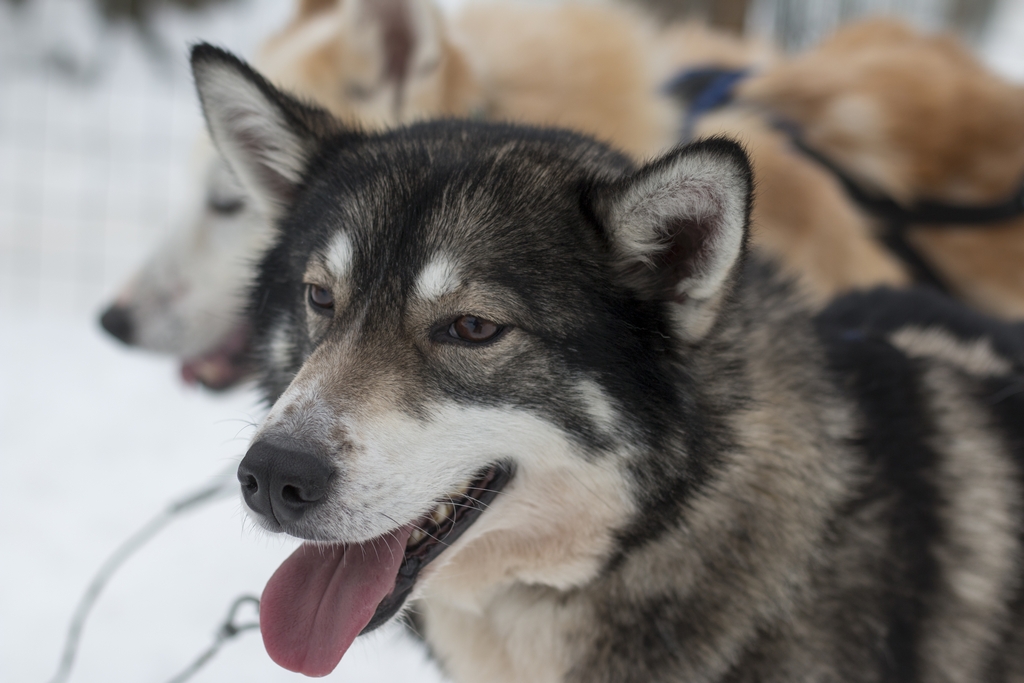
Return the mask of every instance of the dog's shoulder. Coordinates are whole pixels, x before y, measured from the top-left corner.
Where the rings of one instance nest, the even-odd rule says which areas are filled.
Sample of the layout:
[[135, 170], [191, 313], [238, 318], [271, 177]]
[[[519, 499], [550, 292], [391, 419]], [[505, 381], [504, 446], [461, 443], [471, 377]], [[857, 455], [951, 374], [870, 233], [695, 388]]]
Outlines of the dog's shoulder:
[[934, 393], [959, 392], [1007, 436], [1011, 450], [1024, 462], [1024, 326], [991, 318], [929, 289], [896, 290], [880, 288], [849, 294], [837, 299], [815, 317], [815, 325], [836, 378], [871, 418], [875, 431], [882, 433], [901, 432], [905, 440], [908, 423], [922, 428], [937, 419], [934, 413]]
[[939, 330], [959, 342], [967, 344], [982, 341], [991, 345], [992, 351], [1007, 362], [1017, 365], [1024, 363], [1024, 324], [1013, 324], [992, 318], [952, 300], [932, 290], [921, 288], [898, 290], [883, 287], [861, 292], [855, 292], [838, 298], [817, 316], [816, 322], [824, 340], [828, 343], [839, 337], [849, 337], [855, 333], [865, 336], [885, 337], [910, 328]]

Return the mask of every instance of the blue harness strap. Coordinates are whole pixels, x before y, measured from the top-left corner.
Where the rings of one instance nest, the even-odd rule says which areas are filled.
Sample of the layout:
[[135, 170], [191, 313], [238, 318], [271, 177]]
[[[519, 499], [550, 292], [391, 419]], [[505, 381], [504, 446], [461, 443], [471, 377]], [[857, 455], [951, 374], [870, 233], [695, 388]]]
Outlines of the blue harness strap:
[[714, 66], [701, 66], [682, 71], [664, 84], [662, 88], [663, 93], [680, 101], [683, 105], [685, 113], [681, 137], [687, 141], [692, 139], [697, 121], [703, 115], [727, 104], [732, 101], [736, 85], [750, 74], [749, 69], [731, 69]]

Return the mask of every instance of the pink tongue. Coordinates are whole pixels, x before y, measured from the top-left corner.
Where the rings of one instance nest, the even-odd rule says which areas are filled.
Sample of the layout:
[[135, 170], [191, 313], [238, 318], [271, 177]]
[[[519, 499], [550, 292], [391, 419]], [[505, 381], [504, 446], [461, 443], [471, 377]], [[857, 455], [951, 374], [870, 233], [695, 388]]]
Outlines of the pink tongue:
[[262, 596], [260, 608], [260, 627], [267, 652], [276, 663], [289, 670], [317, 677], [324, 676], [333, 671], [355, 638], [369, 622], [379, 604], [393, 589], [412, 526], [364, 543], [324, 548], [305, 542], [277, 570], [268, 582]]
[[227, 356], [211, 355], [193, 359], [182, 363], [180, 373], [184, 382], [190, 386], [200, 382], [209, 389], [218, 390], [227, 389], [242, 379], [245, 375], [244, 369]]
[[245, 360], [251, 330], [248, 325], [242, 324], [237, 326], [224, 338], [217, 347], [199, 356], [183, 360], [181, 367], [181, 377], [189, 385], [201, 382], [209, 389], [222, 390], [230, 387], [246, 377], [248, 371]]

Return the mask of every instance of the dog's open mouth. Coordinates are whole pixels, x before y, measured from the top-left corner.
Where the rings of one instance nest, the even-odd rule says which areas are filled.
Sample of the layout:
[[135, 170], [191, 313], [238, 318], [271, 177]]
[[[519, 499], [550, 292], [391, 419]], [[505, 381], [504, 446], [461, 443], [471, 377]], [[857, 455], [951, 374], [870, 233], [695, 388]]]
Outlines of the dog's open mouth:
[[365, 543], [331, 545], [304, 543], [281, 565], [268, 582], [262, 597], [260, 612], [260, 626], [266, 648], [272, 659], [284, 668], [311, 676], [323, 676], [333, 671], [357, 635], [369, 631], [386, 622], [399, 610], [413, 589], [419, 572], [453, 543], [476, 520], [513, 476], [514, 468], [510, 463], [495, 464], [444, 499], [427, 516]]
[[213, 349], [201, 355], [183, 360], [181, 367], [181, 377], [189, 385], [199, 383], [212, 390], [222, 391], [232, 387], [247, 377], [250, 372], [250, 346], [251, 330], [249, 326], [244, 324], [236, 327]]

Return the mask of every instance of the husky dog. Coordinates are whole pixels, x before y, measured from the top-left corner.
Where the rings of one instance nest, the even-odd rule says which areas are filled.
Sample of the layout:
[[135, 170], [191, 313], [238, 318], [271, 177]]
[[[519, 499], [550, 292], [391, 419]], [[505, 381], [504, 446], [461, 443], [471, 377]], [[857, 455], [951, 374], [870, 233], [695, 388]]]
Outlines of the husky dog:
[[199, 47], [193, 63], [213, 136], [243, 183], [280, 224], [281, 238], [264, 262], [253, 302], [265, 389], [276, 402], [239, 471], [247, 499], [263, 525], [327, 544], [322, 552], [301, 550], [280, 569], [265, 593], [264, 630], [270, 652], [289, 667], [319, 674], [331, 668], [355, 634], [391, 616], [411, 593], [422, 600], [425, 634], [453, 676], [488, 680], [996, 680], [1013, 676], [1019, 567], [1017, 460], [1021, 453], [1020, 363], [1012, 339], [983, 321], [941, 325], [953, 310], [910, 324], [876, 321], [863, 301], [814, 322], [765, 268], [743, 262], [751, 184], [745, 159], [735, 146], [716, 140], [681, 149], [637, 171], [609, 149], [573, 134], [450, 122], [374, 136], [348, 132], [324, 113], [293, 102], [225, 53]]
[[640, 168], [602, 144], [570, 132], [451, 120], [371, 134], [348, 130], [327, 113], [293, 101], [227, 52], [199, 45], [191, 60], [211, 135], [246, 190], [277, 225], [278, 238], [262, 262], [251, 302], [262, 385], [273, 404], [238, 470], [244, 498], [261, 527], [308, 540], [273, 574], [262, 597], [261, 628], [270, 656], [289, 669], [320, 676], [332, 670], [354, 638], [416, 602], [420, 629], [441, 664], [456, 681], [602, 682], [623, 681], [1024, 681], [1024, 612], [1021, 489], [1024, 455], [1024, 392], [1021, 344], [1008, 329], [945, 304], [917, 308], [915, 296], [878, 294], [846, 301], [815, 319], [769, 267], [746, 258], [751, 200], [751, 169], [739, 145], [717, 138], [681, 147]]

